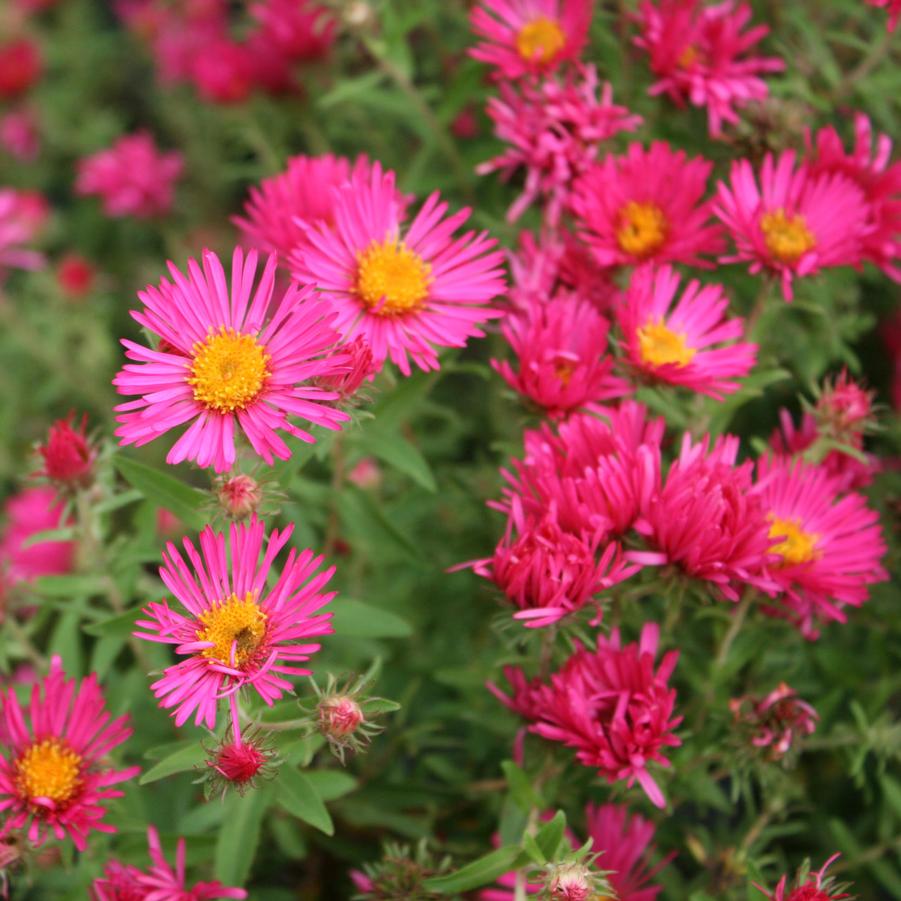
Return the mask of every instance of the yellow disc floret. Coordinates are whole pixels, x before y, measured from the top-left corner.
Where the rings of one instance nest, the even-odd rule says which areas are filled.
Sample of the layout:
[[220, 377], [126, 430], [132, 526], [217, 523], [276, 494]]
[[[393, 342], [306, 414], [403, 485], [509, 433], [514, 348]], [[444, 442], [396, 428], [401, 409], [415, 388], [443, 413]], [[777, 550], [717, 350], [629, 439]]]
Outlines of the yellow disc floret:
[[197, 641], [213, 642], [211, 646], [202, 650], [203, 657], [240, 669], [253, 659], [266, 633], [267, 615], [258, 605], [253, 592], [249, 592], [241, 599], [234, 594], [223, 600], [217, 602], [198, 617], [202, 626], [196, 633]]
[[566, 36], [558, 21], [549, 17], [539, 16], [523, 25], [516, 37], [516, 47], [519, 54], [524, 60], [545, 65], [552, 61], [566, 45]]
[[800, 564], [812, 561], [818, 556], [817, 545], [820, 535], [803, 531], [800, 519], [781, 519], [774, 514], [770, 514], [769, 519], [771, 523], [768, 535], [770, 539], [782, 539], [770, 547], [770, 551], [781, 556], [786, 564]]
[[696, 354], [696, 350], [687, 344], [685, 333], [673, 331], [665, 325], [661, 318], [647, 322], [637, 329], [640, 355], [643, 362], [653, 366], [660, 366], [670, 364], [685, 366], [689, 364]]
[[806, 253], [816, 247], [816, 240], [802, 215], [787, 215], [784, 209], [780, 208], [763, 214], [760, 221], [760, 226], [768, 251], [779, 261], [788, 264], [794, 264]]
[[639, 258], [650, 256], [660, 248], [666, 239], [669, 226], [663, 211], [654, 203], [629, 201], [620, 212], [619, 225], [616, 236], [620, 248], [626, 253]]
[[15, 763], [16, 775], [16, 784], [18, 791], [32, 802], [36, 799], [48, 799], [58, 806], [66, 804], [75, 796], [81, 786], [82, 758], [59, 739], [51, 738], [30, 745]]
[[392, 316], [412, 312], [420, 308], [428, 295], [431, 278], [431, 266], [404, 243], [395, 239], [389, 238], [383, 241], [374, 241], [357, 256], [356, 294], [371, 313], [383, 316]]
[[205, 341], [195, 343], [193, 349], [193, 359], [188, 380], [193, 389], [194, 399], [211, 410], [221, 413], [231, 413], [237, 410], [243, 410], [255, 400], [263, 389], [269, 374], [270, 357], [254, 336], [237, 332], [232, 328], [221, 327], [218, 332], [211, 332]]

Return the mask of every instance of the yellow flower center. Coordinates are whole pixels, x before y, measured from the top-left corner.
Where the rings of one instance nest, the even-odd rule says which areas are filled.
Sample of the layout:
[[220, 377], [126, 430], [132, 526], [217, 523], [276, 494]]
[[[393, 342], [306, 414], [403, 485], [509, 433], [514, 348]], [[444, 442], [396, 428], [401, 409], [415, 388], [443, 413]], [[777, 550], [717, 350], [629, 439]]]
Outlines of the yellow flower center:
[[677, 60], [677, 66], [684, 68], [689, 68], [696, 62], [697, 62], [700, 56], [698, 49], [693, 45], [689, 44], [681, 53]]
[[48, 799], [58, 806], [70, 801], [80, 788], [81, 780], [82, 758], [56, 737], [31, 744], [16, 762], [16, 784], [18, 791], [32, 802], [36, 799]]
[[690, 364], [697, 351], [688, 345], [685, 333], [673, 331], [664, 324], [663, 320], [658, 318], [647, 322], [637, 329], [641, 359], [644, 363], [654, 366], [673, 364], [681, 367]]
[[554, 370], [555, 374], [564, 387], [568, 386], [577, 366], [577, 362], [567, 359], [557, 361], [554, 365]]
[[402, 242], [389, 238], [383, 241], [373, 241], [365, 250], [358, 254], [356, 292], [363, 304], [373, 313], [384, 316], [391, 316], [411, 312], [421, 307], [428, 294], [431, 277], [431, 266]]
[[194, 399], [211, 410], [221, 413], [228, 413], [244, 409], [254, 401], [262, 390], [269, 375], [270, 356], [252, 335], [240, 334], [233, 329], [222, 326], [218, 332], [211, 332], [205, 341], [195, 343], [193, 349], [194, 357], [188, 382], [193, 388]]
[[786, 564], [800, 564], [809, 562], [819, 556], [816, 547], [820, 535], [802, 531], [800, 519], [782, 519], [771, 513], [769, 517], [771, 524], [768, 535], [772, 539], [782, 539], [772, 546], [769, 551], [781, 555]]
[[760, 221], [760, 226], [768, 250], [779, 261], [789, 264], [795, 263], [806, 253], [816, 246], [816, 238], [809, 229], [803, 216], [799, 214], [789, 216], [780, 208], [763, 214]]
[[[212, 641], [212, 646], [201, 651], [204, 657], [239, 669], [252, 660], [266, 633], [267, 616], [257, 604], [253, 592], [248, 592], [242, 600], [233, 594], [224, 600], [216, 602], [211, 608], [200, 615], [199, 619], [202, 624], [196, 634], [198, 641]], [[232, 660], [232, 649], [234, 645], [234, 660]]]
[[665, 241], [668, 230], [668, 223], [662, 210], [654, 203], [629, 201], [620, 212], [620, 224], [616, 235], [620, 247], [624, 252], [639, 258], [647, 257], [659, 249]]
[[542, 64], [548, 64], [563, 49], [566, 43], [566, 36], [558, 21], [544, 16], [540, 16], [526, 23], [519, 31], [516, 37], [516, 48], [521, 57], [525, 60]]

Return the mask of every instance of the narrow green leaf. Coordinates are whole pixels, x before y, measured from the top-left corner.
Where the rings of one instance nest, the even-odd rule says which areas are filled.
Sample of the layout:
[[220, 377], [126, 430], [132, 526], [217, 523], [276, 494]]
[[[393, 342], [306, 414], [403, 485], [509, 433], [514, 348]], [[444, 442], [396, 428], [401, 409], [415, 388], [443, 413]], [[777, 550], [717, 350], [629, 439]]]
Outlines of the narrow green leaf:
[[564, 838], [566, 826], [566, 817], [564, 811], [558, 811], [551, 820], [543, 824], [535, 837], [536, 842], [547, 860], [552, 860], [556, 858], [558, 849]]
[[200, 513], [200, 507], [208, 499], [205, 493], [185, 484], [173, 476], [150, 467], [145, 464], [120, 454], [116, 454], [113, 459], [116, 467], [125, 480], [157, 506], [168, 509], [190, 527], [199, 529], [203, 527], [206, 518]]
[[453, 873], [430, 878], [423, 883], [428, 890], [444, 894], [451, 894], [468, 891], [493, 882], [500, 876], [517, 867], [525, 856], [520, 848], [514, 845], [500, 848], [481, 857]]
[[135, 622], [142, 611], [141, 607], [136, 607], [115, 616], [83, 626], [82, 630], [89, 635], [101, 637], [124, 637], [130, 635], [135, 627]]
[[291, 814], [313, 826], [328, 835], [334, 835], [334, 827], [329, 813], [315, 787], [308, 777], [292, 767], [285, 766], [281, 768], [276, 784], [277, 790], [276, 796], [279, 804]]
[[174, 774], [192, 770], [196, 766], [202, 763], [205, 757], [205, 752], [199, 741], [191, 741], [186, 743], [181, 743], [181, 747], [167, 755], [140, 777], [139, 784], [144, 785], [155, 782]]
[[418, 484], [430, 492], [435, 492], [437, 487], [434, 477], [426, 460], [417, 448], [398, 434], [370, 428], [361, 435], [359, 443], [360, 447], [411, 478]]
[[334, 612], [332, 623], [337, 633], [344, 636], [362, 638], [398, 638], [407, 637], [412, 634], [412, 627], [404, 620], [395, 614], [356, 600], [339, 598], [333, 602]]
[[105, 594], [107, 587], [105, 579], [97, 575], [47, 575], [36, 579], [32, 584], [33, 589], [38, 593], [46, 597], [68, 598], [77, 597], [86, 597], [99, 594]]
[[358, 784], [357, 780], [348, 773], [338, 770], [323, 770], [307, 770], [305, 775], [321, 799], [325, 802], [333, 801], [355, 790]]
[[534, 788], [526, 773], [512, 761], [508, 760], [501, 763], [501, 768], [509, 786], [510, 796], [522, 809], [527, 811], [533, 808], [544, 808], [545, 804], [539, 794]]
[[248, 793], [243, 796], [235, 794], [227, 801], [228, 808], [219, 832], [215, 852], [215, 867], [217, 878], [227, 885], [242, 886], [247, 881], [259, 842], [263, 818], [272, 796], [271, 785]]

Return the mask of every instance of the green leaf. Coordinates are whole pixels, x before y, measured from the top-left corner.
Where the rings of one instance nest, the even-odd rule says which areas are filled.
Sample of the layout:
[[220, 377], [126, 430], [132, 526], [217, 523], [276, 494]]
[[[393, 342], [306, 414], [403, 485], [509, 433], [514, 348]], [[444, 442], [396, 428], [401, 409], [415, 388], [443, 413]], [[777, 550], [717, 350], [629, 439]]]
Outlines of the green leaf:
[[543, 825], [536, 835], [535, 840], [547, 860], [555, 860], [566, 829], [566, 817], [563, 811], [558, 811], [552, 819]]
[[182, 743], [180, 748], [170, 753], [140, 777], [139, 784], [144, 785], [155, 782], [174, 774], [192, 770], [204, 761], [206, 754], [200, 742], [195, 740], [186, 743]]
[[204, 526], [206, 519], [200, 511], [201, 506], [207, 501], [207, 494], [187, 485], [167, 473], [157, 470], [129, 457], [117, 453], [113, 459], [116, 467], [125, 480], [157, 506], [168, 509], [190, 527], [199, 529]]
[[259, 842], [263, 818], [272, 798], [272, 788], [270, 784], [242, 796], [235, 794], [227, 801], [227, 811], [218, 834], [215, 852], [215, 867], [217, 878], [227, 885], [242, 885], [247, 881]]
[[335, 800], [355, 790], [358, 785], [358, 781], [348, 773], [338, 770], [308, 770], [305, 775], [321, 799], [326, 802]]
[[507, 781], [512, 799], [518, 806], [527, 811], [534, 807], [541, 809], [545, 807], [543, 800], [533, 787], [531, 781], [525, 772], [512, 761], [507, 760], [501, 763], [501, 768]]
[[33, 589], [38, 593], [47, 597], [69, 598], [74, 597], [85, 597], [107, 593], [107, 583], [103, 577], [96, 575], [47, 575], [36, 579], [32, 585]]
[[280, 771], [276, 782], [277, 790], [276, 796], [279, 804], [292, 815], [313, 826], [328, 835], [334, 835], [334, 827], [329, 813], [315, 787], [308, 777], [292, 767], [284, 766]]
[[93, 636], [104, 637], [112, 636], [117, 637], [125, 637], [131, 634], [135, 627], [135, 621], [142, 612], [142, 608], [137, 607], [103, 620], [82, 626], [82, 630], [86, 633]]
[[334, 612], [332, 623], [337, 633], [343, 636], [361, 638], [396, 638], [409, 637], [412, 633], [412, 628], [405, 620], [393, 613], [353, 599], [343, 599], [339, 597], [333, 602]]
[[520, 848], [515, 846], [506, 846], [498, 849], [481, 857], [451, 874], [436, 876], [426, 880], [424, 884], [426, 889], [443, 894], [451, 894], [468, 891], [493, 882], [500, 876], [517, 867], [525, 856]]
[[386, 463], [412, 478], [415, 482], [430, 492], [435, 492], [437, 487], [434, 477], [426, 460], [417, 448], [398, 434], [375, 429], [367, 429], [360, 437], [358, 444], [360, 448], [382, 460]]
[[411, 562], [422, 562], [422, 553], [419, 547], [400, 529], [394, 523], [379, 504], [367, 493], [350, 484], [339, 496], [338, 503], [342, 521], [345, 528], [356, 533], [368, 542], [373, 542], [382, 553], [392, 547]]

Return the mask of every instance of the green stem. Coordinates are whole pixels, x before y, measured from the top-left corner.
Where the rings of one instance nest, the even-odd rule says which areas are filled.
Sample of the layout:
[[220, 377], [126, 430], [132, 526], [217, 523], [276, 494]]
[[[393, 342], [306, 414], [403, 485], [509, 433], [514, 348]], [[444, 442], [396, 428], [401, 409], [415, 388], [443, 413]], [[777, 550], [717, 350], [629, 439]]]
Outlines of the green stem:
[[45, 669], [47, 665], [47, 659], [36, 647], [33, 643], [25, 630], [11, 613], [6, 619], [3, 625], [7, 631], [11, 633], [22, 650], [31, 662], [39, 669]]
[[755, 595], [754, 591], [749, 588], [745, 592], [738, 606], [733, 615], [729, 628], [723, 637], [714, 661], [714, 670], [720, 670], [728, 657], [730, 650], [743, 625]]

